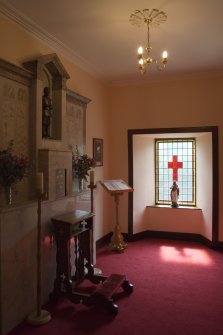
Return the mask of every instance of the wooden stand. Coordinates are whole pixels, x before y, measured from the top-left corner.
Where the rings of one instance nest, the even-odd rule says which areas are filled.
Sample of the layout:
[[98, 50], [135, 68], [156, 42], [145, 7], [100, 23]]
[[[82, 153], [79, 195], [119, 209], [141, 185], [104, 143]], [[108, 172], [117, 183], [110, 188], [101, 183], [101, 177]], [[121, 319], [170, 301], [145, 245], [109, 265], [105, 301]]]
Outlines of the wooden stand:
[[127, 244], [128, 243], [124, 242], [123, 237], [120, 230], [119, 219], [119, 206], [120, 196], [125, 192], [133, 192], [134, 190], [122, 180], [106, 180], [108, 181], [101, 182], [102, 186], [114, 197], [116, 213], [116, 220], [114, 230], [109, 247], [109, 251], [115, 250], [113, 251], [123, 252], [127, 245]]
[[124, 240], [120, 230], [119, 219], [119, 206], [120, 196], [123, 194], [121, 193], [117, 193], [111, 196], [114, 196], [115, 205], [116, 215], [116, 221], [113, 234], [108, 248], [110, 251], [114, 250], [116, 251], [123, 252], [126, 247], [127, 247], [127, 243]]
[[38, 198], [38, 202], [37, 215], [38, 219], [37, 226], [37, 306], [36, 311], [35, 311], [28, 316], [27, 321], [29, 324], [34, 325], [41, 325], [46, 323], [50, 321], [51, 320], [51, 316], [49, 312], [41, 309], [41, 207], [42, 193], [38, 192], [37, 196]]

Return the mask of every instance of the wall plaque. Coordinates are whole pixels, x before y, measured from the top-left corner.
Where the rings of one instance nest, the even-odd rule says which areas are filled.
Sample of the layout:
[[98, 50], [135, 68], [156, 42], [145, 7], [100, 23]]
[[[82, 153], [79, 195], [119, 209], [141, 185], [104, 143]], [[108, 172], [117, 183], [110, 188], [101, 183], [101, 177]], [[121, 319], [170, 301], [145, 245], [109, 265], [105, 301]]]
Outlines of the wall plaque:
[[55, 197], [56, 199], [61, 198], [66, 196], [66, 169], [56, 169], [55, 178], [56, 179], [55, 181], [56, 185], [55, 190]]

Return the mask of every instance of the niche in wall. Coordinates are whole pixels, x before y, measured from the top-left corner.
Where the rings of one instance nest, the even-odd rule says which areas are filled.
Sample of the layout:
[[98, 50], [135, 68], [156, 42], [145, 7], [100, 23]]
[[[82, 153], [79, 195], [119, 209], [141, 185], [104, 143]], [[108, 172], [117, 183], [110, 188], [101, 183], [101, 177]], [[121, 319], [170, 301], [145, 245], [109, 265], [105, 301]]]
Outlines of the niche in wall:
[[[129, 194], [129, 231], [130, 235], [145, 230], [174, 232], [187, 233], [198, 233], [214, 243], [218, 241], [218, 127], [194, 127], [193, 128], [145, 129], [128, 130], [129, 160], [129, 183], [135, 190], [134, 195]], [[175, 210], [171, 208], [158, 208], [154, 206], [155, 183], [154, 178], [154, 138], [159, 137], [178, 137], [189, 136], [197, 137], [197, 204], [201, 209], [199, 216], [198, 211], [180, 208]], [[194, 221], [197, 226], [190, 226], [190, 218]], [[183, 221], [188, 223], [188, 225], [183, 225]], [[147, 156], [143, 155], [146, 150]], [[141, 175], [141, 181], [138, 175]], [[177, 225], [178, 221], [182, 223]], [[174, 225], [173, 219], [176, 221]], [[189, 220], [184, 219], [188, 217]]]
[[62, 131], [63, 97], [63, 90], [66, 90], [66, 82], [70, 77], [63, 66], [56, 54], [48, 54], [40, 57], [33, 61], [26, 62], [22, 65], [34, 74], [36, 78], [40, 85], [36, 84], [36, 97], [38, 102], [42, 101], [42, 97], [44, 93], [44, 88], [48, 86], [50, 94], [49, 95], [52, 101], [52, 106], [53, 114], [52, 121], [50, 127], [50, 138], [56, 140], [62, 140]]

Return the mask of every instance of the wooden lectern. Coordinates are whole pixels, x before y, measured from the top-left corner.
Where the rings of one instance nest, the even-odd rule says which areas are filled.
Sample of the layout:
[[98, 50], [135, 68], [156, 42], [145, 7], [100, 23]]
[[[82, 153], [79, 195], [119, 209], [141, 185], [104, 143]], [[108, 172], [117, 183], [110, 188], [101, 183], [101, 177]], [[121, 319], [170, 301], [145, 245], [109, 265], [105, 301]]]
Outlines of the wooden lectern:
[[121, 252], [123, 252], [127, 245], [125, 241], [124, 242], [123, 237], [120, 231], [119, 218], [119, 206], [120, 196], [124, 194], [122, 193], [128, 192], [132, 192], [135, 190], [132, 188], [122, 180], [118, 179], [119, 180], [108, 180], [101, 182], [103, 181], [100, 182], [103, 187], [114, 197], [116, 212], [116, 220], [114, 230], [109, 247], [109, 250], [113, 250]]

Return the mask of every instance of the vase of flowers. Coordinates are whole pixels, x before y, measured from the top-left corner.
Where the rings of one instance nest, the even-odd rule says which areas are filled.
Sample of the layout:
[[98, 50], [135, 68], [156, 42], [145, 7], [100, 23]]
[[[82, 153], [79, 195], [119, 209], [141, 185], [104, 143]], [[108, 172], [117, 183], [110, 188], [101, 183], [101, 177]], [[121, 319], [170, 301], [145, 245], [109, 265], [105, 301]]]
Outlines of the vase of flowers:
[[76, 150], [72, 157], [72, 164], [73, 178], [77, 178], [78, 179], [78, 183], [79, 191], [81, 192], [83, 189], [83, 182], [84, 180], [87, 181], [87, 176], [89, 176], [89, 172], [91, 168], [95, 166], [94, 160], [91, 158], [86, 154], [80, 155], [78, 148], [76, 146]]
[[5, 201], [7, 205], [11, 205], [12, 203], [12, 187], [10, 186], [5, 186], [4, 189], [5, 197]]
[[13, 154], [13, 141], [10, 141], [9, 145], [8, 145], [7, 149], [3, 150], [0, 151], [0, 186], [4, 189], [6, 201], [7, 206], [12, 204], [12, 185], [21, 180], [28, 175], [28, 173], [30, 166], [29, 161], [27, 157], [23, 155], [18, 156]]

